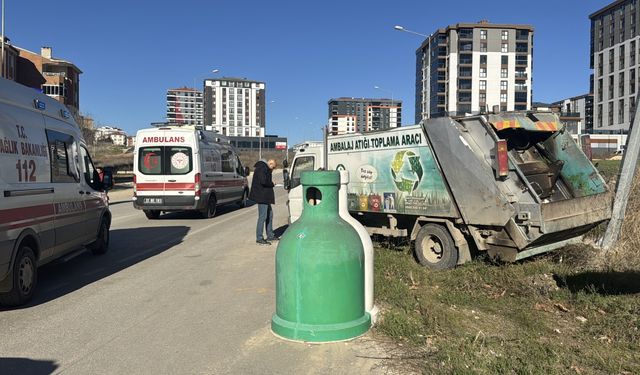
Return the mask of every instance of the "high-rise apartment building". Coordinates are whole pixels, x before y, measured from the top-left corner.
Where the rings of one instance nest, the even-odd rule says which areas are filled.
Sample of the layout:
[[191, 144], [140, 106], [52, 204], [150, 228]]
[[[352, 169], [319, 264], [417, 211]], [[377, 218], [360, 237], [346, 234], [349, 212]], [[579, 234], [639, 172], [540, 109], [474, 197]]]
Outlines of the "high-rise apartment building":
[[469, 24], [461, 23], [437, 30], [427, 38], [416, 52], [416, 123], [429, 118], [447, 115], [462, 115], [492, 110], [495, 105], [499, 106], [501, 111], [528, 110], [531, 106], [531, 100], [533, 27], [528, 25], [504, 24], [492, 24], [485, 21]]
[[218, 79], [205, 79], [204, 102], [205, 106], [204, 117], [205, 126], [212, 125], [213, 129], [224, 135], [231, 136], [252, 136], [265, 137], [266, 117], [265, 105], [266, 83], [244, 79], [223, 77]]
[[167, 90], [167, 121], [171, 123], [202, 126], [204, 122], [203, 119], [203, 92], [192, 88], [183, 87], [181, 88]]
[[53, 98], [66, 105], [70, 112], [75, 116], [79, 115], [79, 77], [82, 72], [79, 68], [72, 63], [68, 61], [52, 57], [52, 47], [42, 47], [40, 54], [35, 53], [18, 47], [19, 54], [16, 81], [24, 85], [41, 90], [45, 94]]
[[627, 131], [635, 110], [635, 100], [640, 78], [640, 67], [639, 60], [640, 38], [638, 34], [638, 18], [640, 14], [636, 0], [619, 0], [612, 3], [589, 16], [591, 23], [591, 41], [590, 66], [593, 71], [591, 78], [592, 91], [594, 95], [593, 116], [594, 120], [593, 133], [618, 133]]
[[343, 97], [335, 99], [332, 99], [328, 101], [329, 111], [329, 132], [334, 135], [379, 130], [393, 128], [401, 126], [401, 122], [402, 102], [399, 100], [362, 98]]

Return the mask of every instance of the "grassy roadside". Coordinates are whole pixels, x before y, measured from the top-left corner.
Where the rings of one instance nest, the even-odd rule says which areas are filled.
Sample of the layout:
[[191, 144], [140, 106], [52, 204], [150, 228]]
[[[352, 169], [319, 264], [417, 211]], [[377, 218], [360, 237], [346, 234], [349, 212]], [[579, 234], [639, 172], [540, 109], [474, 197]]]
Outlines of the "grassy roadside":
[[[376, 331], [406, 344], [408, 356], [418, 359], [417, 363], [425, 373], [486, 374], [640, 374], [640, 271], [591, 271], [577, 268], [556, 256], [517, 264], [493, 265], [480, 260], [450, 271], [430, 271], [417, 265], [409, 251], [398, 252], [379, 248], [376, 254], [376, 301], [385, 311]], [[572, 248], [564, 251], [564, 257], [572, 257], [585, 249]]]
[[[449, 271], [431, 271], [417, 265], [408, 246], [400, 251], [377, 247], [375, 257], [376, 302], [384, 311], [375, 331], [401, 344], [404, 351], [401, 355], [426, 374], [640, 374], [640, 178], [636, 178], [619, 242], [615, 249], [605, 254], [586, 245], [572, 246], [550, 254], [514, 264], [495, 265], [481, 259]], [[617, 173], [617, 166], [614, 162], [598, 165], [609, 182]]]

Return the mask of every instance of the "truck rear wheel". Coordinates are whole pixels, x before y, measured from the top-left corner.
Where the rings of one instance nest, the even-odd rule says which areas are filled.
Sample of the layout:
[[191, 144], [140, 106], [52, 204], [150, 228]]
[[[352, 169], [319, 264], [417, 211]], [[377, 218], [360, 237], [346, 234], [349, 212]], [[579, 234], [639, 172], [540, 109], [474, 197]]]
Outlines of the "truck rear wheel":
[[145, 215], [148, 219], [153, 220], [158, 219], [160, 215], [160, 210], [143, 210], [143, 211]]
[[419, 231], [416, 238], [414, 248], [414, 253], [419, 263], [422, 265], [432, 269], [448, 269], [456, 266], [458, 259], [458, 251], [451, 236], [446, 228], [437, 224], [430, 223], [424, 225]]
[[7, 306], [17, 306], [25, 303], [32, 297], [37, 283], [37, 266], [34, 251], [28, 246], [22, 245], [19, 250], [14, 263], [12, 271], [13, 287], [8, 293], [0, 294], [0, 304]]

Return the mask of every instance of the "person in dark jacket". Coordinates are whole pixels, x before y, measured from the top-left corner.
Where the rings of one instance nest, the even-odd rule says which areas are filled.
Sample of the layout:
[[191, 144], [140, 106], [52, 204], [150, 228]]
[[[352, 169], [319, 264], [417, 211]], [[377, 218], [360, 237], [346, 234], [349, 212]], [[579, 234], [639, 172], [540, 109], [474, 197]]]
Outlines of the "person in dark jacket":
[[[272, 159], [266, 162], [263, 160], [258, 161], [254, 166], [254, 171], [249, 198], [258, 204], [258, 215], [256, 233], [256, 243], [263, 245], [271, 245], [270, 241], [276, 241], [278, 239], [273, 232], [273, 213], [271, 205], [275, 204], [274, 185], [272, 178], [272, 171], [276, 166], [276, 161]], [[263, 234], [266, 226], [267, 237], [265, 241]]]

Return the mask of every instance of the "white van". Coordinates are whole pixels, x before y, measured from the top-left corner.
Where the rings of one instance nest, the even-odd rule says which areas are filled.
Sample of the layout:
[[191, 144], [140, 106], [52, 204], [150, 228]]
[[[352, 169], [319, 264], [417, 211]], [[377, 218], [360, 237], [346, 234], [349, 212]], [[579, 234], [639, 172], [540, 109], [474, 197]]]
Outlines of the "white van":
[[203, 130], [196, 126], [169, 126], [139, 130], [136, 137], [136, 146], [134, 154], [134, 192], [133, 203], [135, 208], [143, 210], [148, 219], [157, 219], [162, 212], [189, 210], [199, 212], [204, 219], [215, 216], [217, 206], [229, 203], [237, 203], [242, 206], [246, 205], [249, 190], [247, 181], [248, 169], [243, 168], [235, 150], [226, 138], [211, 131]]
[[0, 77], [0, 298], [0, 303], [6, 305], [20, 305], [32, 297], [37, 281], [37, 267], [88, 245], [95, 254], [107, 252], [111, 218], [104, 186], [95, 170], [80, 129], [64, 105], [32, 89]]

